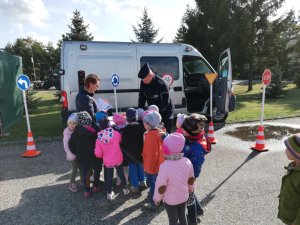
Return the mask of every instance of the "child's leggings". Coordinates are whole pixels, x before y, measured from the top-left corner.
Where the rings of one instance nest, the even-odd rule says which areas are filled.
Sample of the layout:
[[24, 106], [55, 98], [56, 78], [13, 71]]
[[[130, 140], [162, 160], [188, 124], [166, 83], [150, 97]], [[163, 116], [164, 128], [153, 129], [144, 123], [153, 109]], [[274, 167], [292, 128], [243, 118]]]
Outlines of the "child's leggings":
[[85, 193], [90, 191], [90, 169], [93, 169], [94, 173], [94, 181], [93, 186], [98, 187], [100, 183], [100, 175], [102, 167], [102, 163], [94, 163], [94, 165], [86, 164], [82, 163], [80, 166], [82, 171], [82, 176], [84, 188]]
[[116, 168], [118, 176], [119, 176], [121, 180], [121, 184], [124, 189], [125, 187], [126, 189], [127, 185], [126, 179], [124, 173], [123, 166], [121, 163], [121, 165], [114, 167], [108, 167], [104, 166], [105, 171], [104, 173], [105, 185], [106, 191], [107, 193], [111, 193], [112, 189], [112, 185], [113, 179], [114, 168]]
[[79, 169], [80, 179], [82, 183], [82, 175], [81, 170], [78, 163], [76, 159], [74, 160], [72, 160], [71, 163], [72, 168], [70, 180], [70, 183], [75, 183], [75, 181], [77, 174], [77, 173]]
[[166, 211], [169, 219], [169, 225], [178, 225], [178, 219], [180, 225], [187, 225], [187, 219], [185, 214], [186, 208], [186, 202], [176, 205], [168, 205], [167, 203], [163, 203], [165, 204]]

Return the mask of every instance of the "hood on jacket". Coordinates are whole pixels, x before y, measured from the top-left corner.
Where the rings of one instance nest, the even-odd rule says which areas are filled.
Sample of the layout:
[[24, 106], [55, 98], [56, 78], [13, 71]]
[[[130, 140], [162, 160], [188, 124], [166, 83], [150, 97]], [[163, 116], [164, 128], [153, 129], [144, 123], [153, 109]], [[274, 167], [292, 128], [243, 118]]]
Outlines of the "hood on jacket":
[[106, 144], [110, 143], [113, 140], [114, 136], [114, 129], [110, 127], [108, 128], [107, 128], [103, 130], [98, 133], [98, 140], [103, 143]]

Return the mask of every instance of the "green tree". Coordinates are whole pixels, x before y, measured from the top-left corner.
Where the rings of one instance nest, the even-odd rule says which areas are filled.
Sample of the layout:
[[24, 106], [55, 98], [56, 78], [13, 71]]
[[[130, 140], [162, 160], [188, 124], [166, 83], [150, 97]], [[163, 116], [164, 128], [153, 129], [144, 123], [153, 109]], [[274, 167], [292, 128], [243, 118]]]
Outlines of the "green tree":
[[[138, 42], [151, 43], [153, 43], [158, 34], [159, 30], [160, 29], [155, 29], [155, 28], [151, 19], [148, 15], [148, 11], [146, 7], [145, 7], [143, 11], [143, 16], [140, 18], [141, 22], [139, 23], [137, 23], [137, 27], [136, 27], [132, 25], [133, 30], [135, 34], [136, 38]], [[157, 43], [161, 42], [163, 38], [162, 38], [155, 42], [157, 42]]]
[[[49, 62], [45, 48], [46, 48], [43, 44], [43, 43], [32, 39], [31, 37], [26, 37], [28, 38], [18, 38], [13, 44], [9, 43], [6, 45], [5, 50], [10, 53], [16, 55], [21, 56], [22, 58], [23, 66], [23, 70], [24, 74], [28, 74], [32, 81], [33, 80], [44, 80], [45, 76], [49, 75], [48, 74], [49, 66]], [[34, 73], [35, 75], [37, 77], [34, 77]]]
[[202, 52], [209, 62], [211, 62], [213, 67], [217, 67], [217, 60], [221, 52], [230, 46], [231, 35], [231, 30], [230, 17], [231, 13], [230, 2], [229, 0], [196, 0], [196, 8], [192, 9], [188, 7], [175, 37], [174, 42], [184, 42], [192, 45]]
[[[269, 18], [275, 15], [276, 11], [280, 8], [284, 0], [238, 0], [234, 1], [228, 0], [196, 0], [196, 8], [192, 10], [188, 8], [180, 26], [174, 41], [185, 42], [193, 45], [202, 52], [209, 61], [216, 67], [216, 59], [223, 49], [231, 47], [233, 67], [234, 74], [242, 76], [248, 75], [249, 82], [247, 90], [252, 91], [252, 84], [253, 74], [261, 74], [265, 66], [265, 59], [270, 56], [271, 49], [267, 47], [274, 45], [276, 38], [280, 41], [283, 48], [284, 41], [278, 38], [285, 31], [281, 29], [276, 30]], [[276, 21], [277, 25], [281, 25], [286, 21], [282, 19]], [[270, 36], [271, 32], [275, 35]]]
[[90, 25], [85, 25], [84, 22], [83, 18], [77, 8], [75, 12], [73, 12], [73, 16], [71, 20], [71, 25], [68, 25], [69, 29], [70, 27], [70, 32], [65, 34], [62, 34], [62, 40], [64, 41], [68, 40], [83, 41], [90, 41], [94, 38], [91, 33], [88, 33], [88, 26]]

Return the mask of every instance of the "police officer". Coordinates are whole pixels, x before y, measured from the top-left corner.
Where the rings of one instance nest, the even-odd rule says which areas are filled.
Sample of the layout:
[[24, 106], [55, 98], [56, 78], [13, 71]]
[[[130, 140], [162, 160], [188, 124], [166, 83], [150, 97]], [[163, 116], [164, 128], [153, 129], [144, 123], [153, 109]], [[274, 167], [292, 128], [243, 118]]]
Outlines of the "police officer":
[[141, 108], [145, 108], [146, 101], [148, 105], [154, 105], [158, 106], [160, 115], [162, 116], [162, 122], [163, 122], [167, 132], [171, 134], [171, 130], [173, 123], [173, 115], [174, 107], [172, 103], [171, 99], [169, 95], [169, 87], [161, 78], [154, 74], [146, 62], [141, 68], [138, 74], [138, 76], [141, 80], [139, 96], [138, 107]]

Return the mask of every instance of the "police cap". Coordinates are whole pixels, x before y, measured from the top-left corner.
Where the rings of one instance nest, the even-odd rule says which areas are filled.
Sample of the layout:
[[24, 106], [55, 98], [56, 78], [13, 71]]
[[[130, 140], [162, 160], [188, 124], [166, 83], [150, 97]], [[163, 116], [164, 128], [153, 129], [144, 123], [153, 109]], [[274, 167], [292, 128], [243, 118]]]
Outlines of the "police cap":
[[150, 70], [149, 64], [147, 63], [145, 63], [141, 68], [138, 74], [138, 78], [143, 79], [147, 76]]

